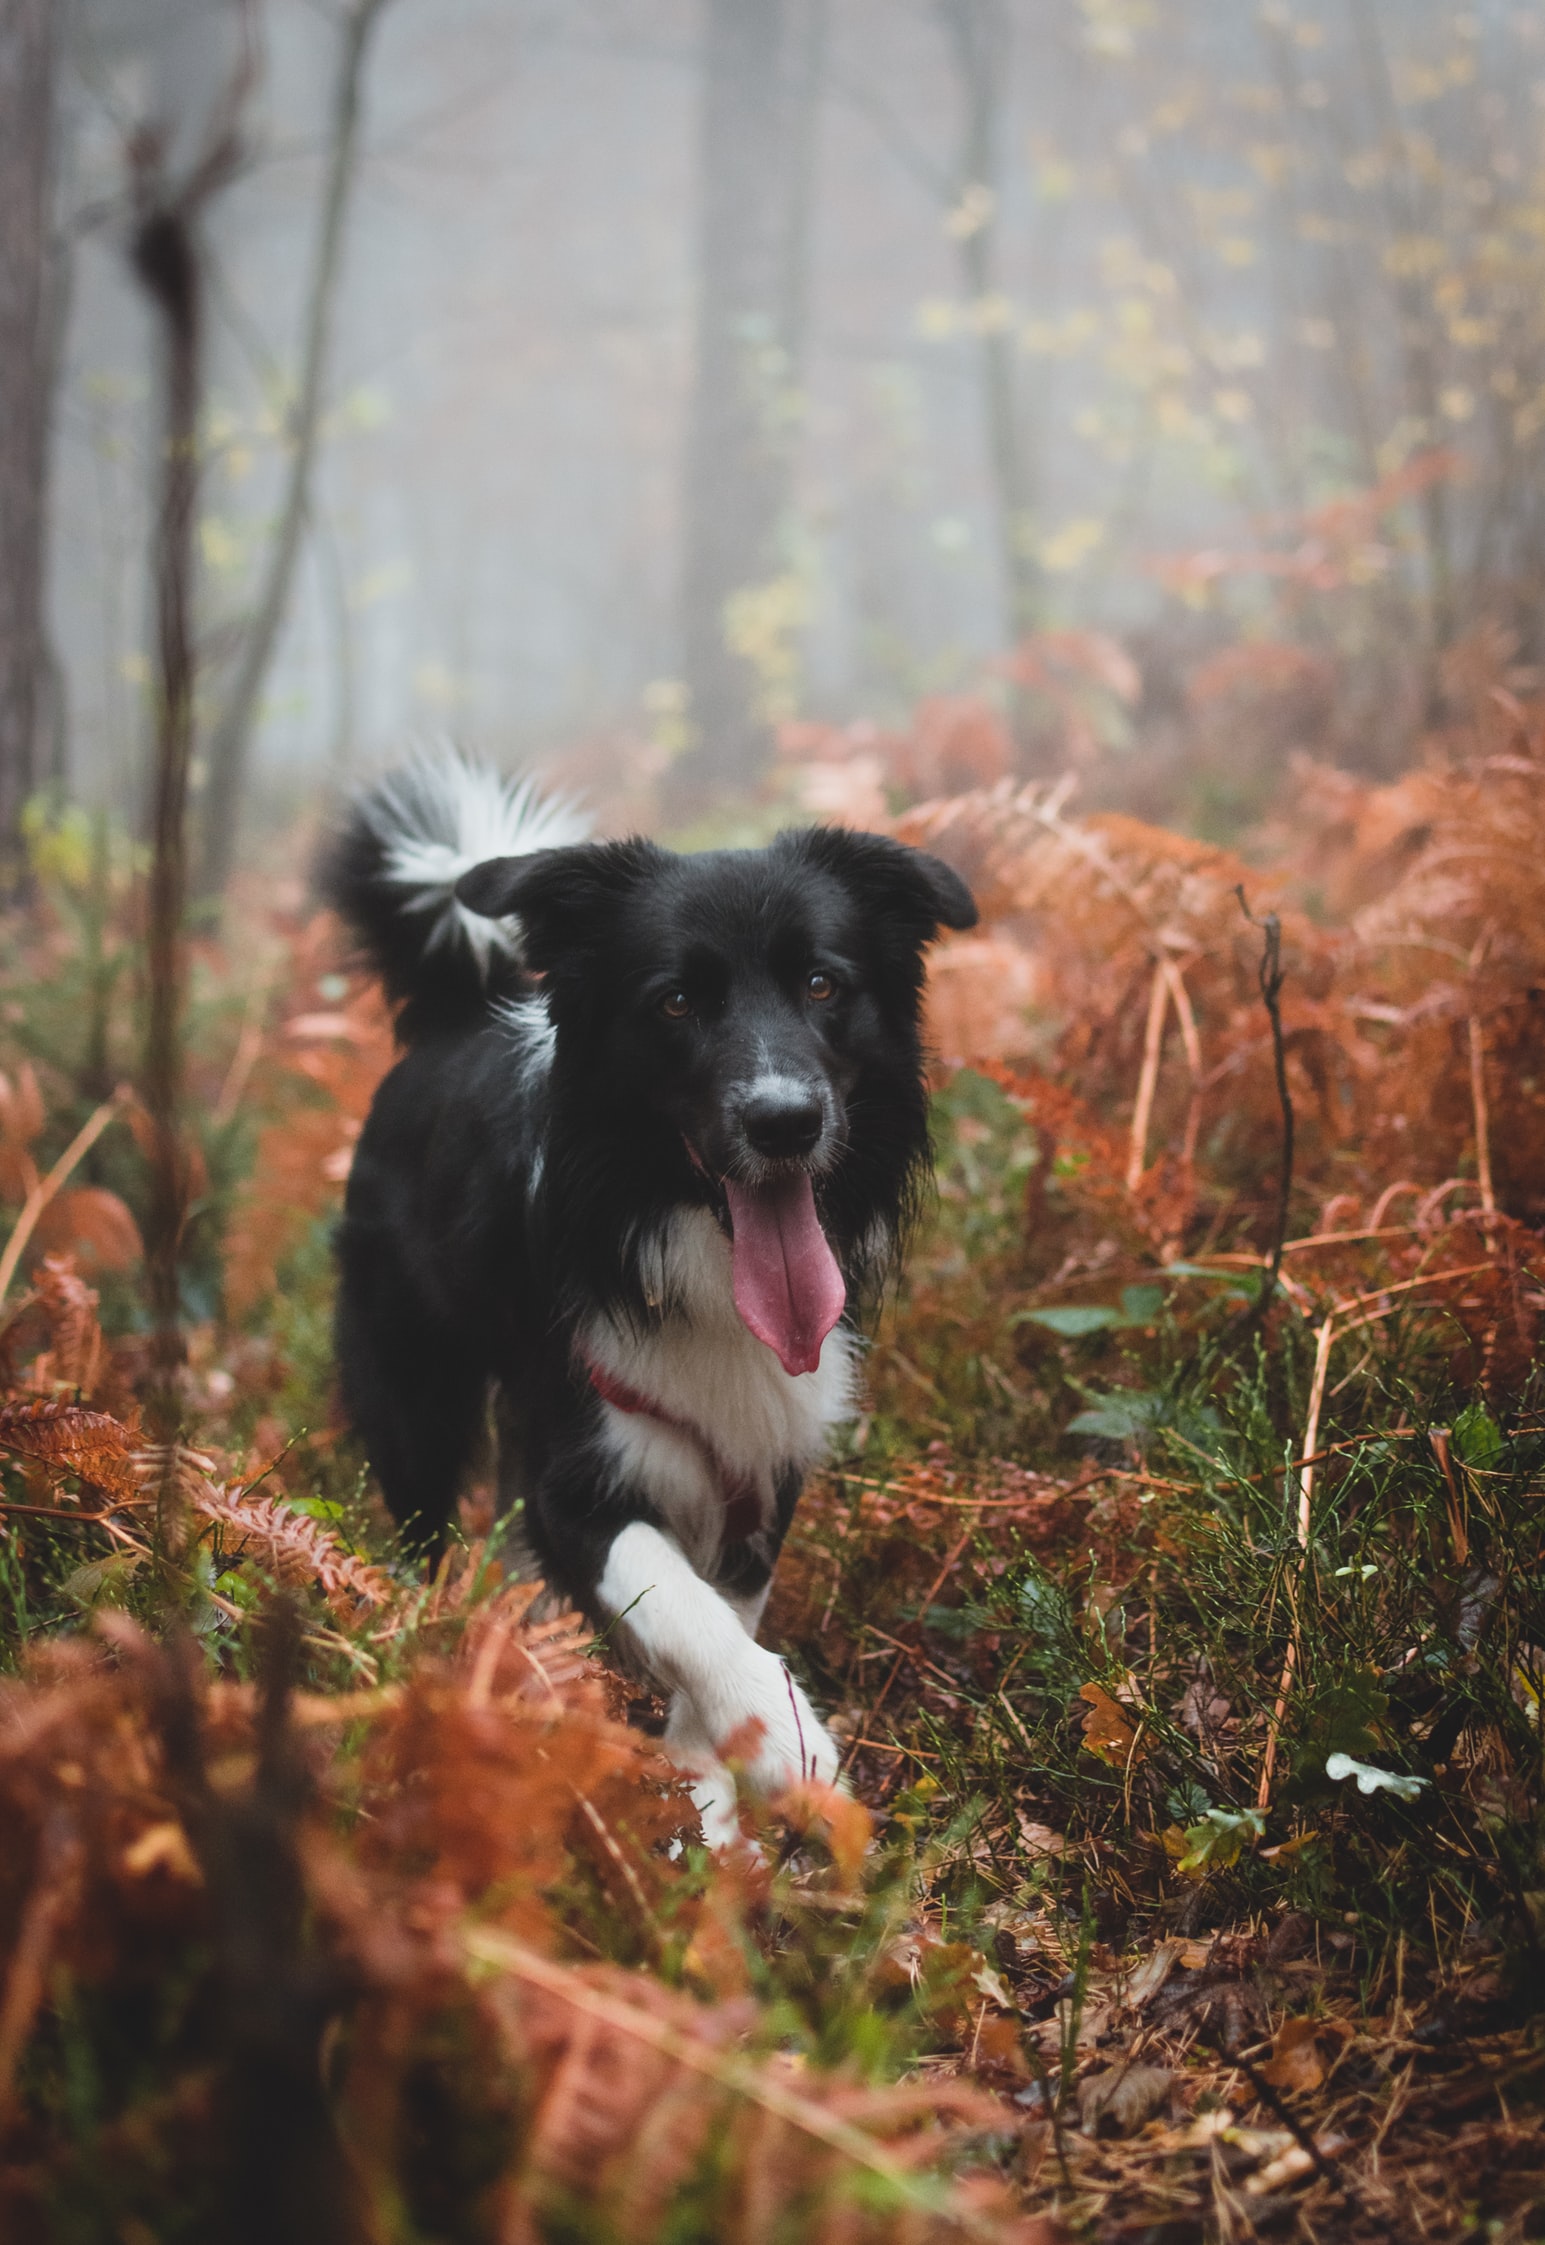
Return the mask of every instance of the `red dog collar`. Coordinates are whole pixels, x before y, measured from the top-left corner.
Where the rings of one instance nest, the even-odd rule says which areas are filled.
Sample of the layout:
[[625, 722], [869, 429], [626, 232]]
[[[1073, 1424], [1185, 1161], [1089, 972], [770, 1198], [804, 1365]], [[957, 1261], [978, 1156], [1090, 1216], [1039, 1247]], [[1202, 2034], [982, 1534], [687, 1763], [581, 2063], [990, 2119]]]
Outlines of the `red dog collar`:
[[729, 1467], [699, 1428], [670, 1412], [618, 1378], [588, 1356], [582, 1359], [592, 1389], [603, 1402], [628, 1415], [648, 1418], [691, 1441], [701, 1453], [717, 1485], [724, 1508], [726, 1541], [746, 1541], [763, 1526], [763, 1505], [754, 1478]]

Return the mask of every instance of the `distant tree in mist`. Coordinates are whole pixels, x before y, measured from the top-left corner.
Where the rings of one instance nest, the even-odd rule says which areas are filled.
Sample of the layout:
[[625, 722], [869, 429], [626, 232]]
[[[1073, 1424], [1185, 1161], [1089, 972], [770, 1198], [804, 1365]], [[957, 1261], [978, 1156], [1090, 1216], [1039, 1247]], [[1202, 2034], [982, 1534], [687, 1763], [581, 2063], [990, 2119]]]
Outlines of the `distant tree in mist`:
[[960, 106], [960, 140], [947, 227], [958, 245], [962, 277], [977, 326], [985, 441], [995, 513], [1004, 612], [1000, 629], [1010, 645], [1035, 627], [1041, 576], [1034, 549], [1033, 479], [1020, 393], [1020, 359], [1012, 305], [1002, 292], [997, 247], [1003, 191], [1004, 143], [1009, 126], [1011, 18], [1009, 0], [936, 0], [956, 72]]
[[160, 351], [156, 379], [161, 408], [155, 521], [150, 558], [154, 595], [156, 651], [149, 864], [145, 901], [145, 1029], [140, 1091], [149, 1137], [150, 1188], [145, 1233], [145, 1264], [152, 1321], [150, 1422], [165, 1461], [157, 1501], [157, 1546], [164, 1553], [177, 1499], [171, 1461], [182, 1408], [177, 1376], [182, 1359], [181, 1258], [193, 1182], [185, 1110], [184, 1014], [186, 999], [187, 808], [197, 727], [196, 539], [201, 487], [205, 265], [201, 223], [211, 201], [228, 185], [242, 160], [244, 116], [257, 70], [251, 13], [243, 0], [234, 69], [210, 119], [205, 145], [180, 181], [168, 178], [166, 131], [145, 127], [127, 148], [134, 215], [130, 262], [158, 321]]
[[[1160, 753], [1183, 759], [1210, 727], [1227, 799], [1259, 733], [1234, 717], [1250, 693], [1306, 709], [1289, 745], [1389, 767], [1452, 698], [1455, 649], [1505, 687], [1545, 656], [1545, 11], [1434, 0], [1261, 0], [700, 0], [650, 9], [554, 0], [418, 0], [363, 46], [385, 0], [263, 0], [277, 66], [254, 106], [255, 162], [219, 223], [211, 279], [211, 418], [220, 418], [199, 557], [220, 605], [202, 639], [195, 881], [218, 889], [254, 798], [258, 758], [291, 775], [325, 754], [326, 712], [357, 631], [361, 747], [380, 753], [438, 713], [510, 755], [626, 724], [653, 683], [659, 758], [694, 730], [675, 766], [673, 815], [755, 780], [784, 714], [896, 717], [921, 695], [977, 687], [1011, 707], [1024, 764], [1068, 761], [1065, 715], [1033, 664], [1071, 661], [1077, 633], [1125, 637], [1149, 687], [1140, 707], [1106, 690], [1106, 650], [1085, 651], [1079, 757], [1127, 800]], [[82, 789], [128, 796], [121, 745], [145, 732], [145, 595], [125, 532], [144, 458], [143, 344], [81, 228], [56, 480], [56, 637], [70, 664]], [[123, 103], [191, 120], [210, 88], [188, 61], [188, 33], [229, 19], [232, 0], [53, 0], [63, 59], [59, 173], [90, 209], [110, 204]], [[341, 633], [297, 628], [344, 353], [394, 423], [376, 472], [337, 476], [322, 565]], [[18, 679], [37, 689], [27, 603], [13, 596], [27, 386], [7, 371], [0, 736], [14, 830]], [[395, 121], [373, 207], [344, 202], [358, 138], [329, 145], [325, 107], [346, 62]], [[26, 194], [0, 191], [5, 306], [13, 309]], [[45, 12], [0, 0], [11, 103], [19, 25]], [[13, 183], [30, 141], [3, 129], [0, 168]], [[276, 373], [263, 332], [295, 335]], [[1003, 658], [1030, 631], [1055, 647]]]
[[351, 0], [340, 21], [338, 62], [331, 105], [327, 164], [315, 250], [305, 300], [300, 366], [287, 426], [290, 455], [278, 517], [260, 574], [252, 612], [236, 653], [233, 680], [209, 739], [197, 884], [205, 898], [218, 898], [225, 890], [234, 862], [253, 739], [265, 686], [285, 619], [307, 524], [325, 394], [347, 217], [357, 166], [364, 81], [372, 34], [389, 0]]
[[22, 873], [21, 813], [35, 781], [44, 662], [43, 595], [51, 353], [47, 335], [51, 224], [51, 169], [54, 90], [53, 0], [0, 0], [0, 878], [12, 888]]
[[746, 785], [766, 760], [789, 639], [797, 634], [799, 589], [786, 543], [812, 209], [811, 170], [827, 0], [705, 0], [700, 151], [695, 371], [686, 451], [682, 593], [684, 671], [693, 744], [677, 773], [681, 797]]

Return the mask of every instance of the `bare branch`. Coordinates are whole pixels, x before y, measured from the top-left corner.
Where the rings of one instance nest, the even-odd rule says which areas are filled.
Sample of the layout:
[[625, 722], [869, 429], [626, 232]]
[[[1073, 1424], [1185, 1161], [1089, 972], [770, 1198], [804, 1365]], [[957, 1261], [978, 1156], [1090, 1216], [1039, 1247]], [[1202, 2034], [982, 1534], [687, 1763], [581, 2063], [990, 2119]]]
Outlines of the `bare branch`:
[[205, 898], [220, 897], [231, 871], [252, 740], [262, 692], [285, 618], [309, 509], [347, 215], [357, 164], [362, 89], [370, 38], [388, 0], [355, 0], [343, 18], [339, 62], [333, 98], [330, 156], [314, 263], [306, 301], [301, 368], [289, 429], [292, 450], [284, 494], [260, 592], [238, 660], [235, 680], [210, 742], [208, 787], [203, 808], [198, 887]]

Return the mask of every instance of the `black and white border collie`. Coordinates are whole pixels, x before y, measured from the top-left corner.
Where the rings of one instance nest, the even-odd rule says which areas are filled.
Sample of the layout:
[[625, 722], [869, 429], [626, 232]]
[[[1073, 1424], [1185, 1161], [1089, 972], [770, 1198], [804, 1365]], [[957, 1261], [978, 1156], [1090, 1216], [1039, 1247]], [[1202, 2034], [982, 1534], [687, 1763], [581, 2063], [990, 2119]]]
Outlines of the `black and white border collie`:
[[339, 1241], [338, 1349], [343, 1395], [391, 1510], [412, 1544], [436, 1554], [493, 1408], [502, 1509], [521, 1504], [525, 1539], [548, 1582], [579, 1605], [669, 1702], [666, 1749], [689, 1774], [710, 1843], [735, 1837], [735, 1788], [721, 1756], [733, 1741], [750, 1786], [770, 1796], [805, 1774], [832, 1781], [839, 1757], [800, 1686], [755, 1635], [802, 1482], [853, 1405], [857, 1315], [884, 1282], [928, 1171], [926, 1101], [919, 1019], [923, 949], [940, 930], [974, 924], [973, 898], [947, 865], [887, 838], [832, 828], [785, 832], [766, 848], [677, 855], [642, 839], [598, 843], [575, 808], [446, 753], [386, 778], [354, 803], [324, 855], [320, 886], [396, 1002], [402, 1056], [379, 1088], [354, 1158]]

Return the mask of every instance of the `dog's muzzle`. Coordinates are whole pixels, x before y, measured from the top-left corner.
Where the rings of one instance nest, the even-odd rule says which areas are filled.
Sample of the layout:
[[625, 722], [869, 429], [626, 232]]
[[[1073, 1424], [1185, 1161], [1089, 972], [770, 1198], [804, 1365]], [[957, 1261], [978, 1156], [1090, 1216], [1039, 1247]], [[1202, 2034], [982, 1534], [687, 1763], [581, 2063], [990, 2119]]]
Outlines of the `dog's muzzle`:
[[827, 1119], [826, 1104], [814, 1087], [790, 1086], [786, 1089], [753, 1091], [741, 1107], [739, 1121], [747, 1142], [755, 1153], [769, 1160], [804, 1160], [814, 1153], [824, 1133]]

